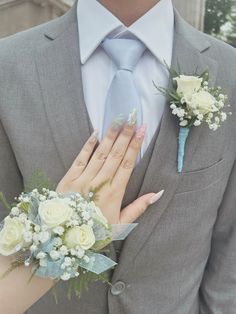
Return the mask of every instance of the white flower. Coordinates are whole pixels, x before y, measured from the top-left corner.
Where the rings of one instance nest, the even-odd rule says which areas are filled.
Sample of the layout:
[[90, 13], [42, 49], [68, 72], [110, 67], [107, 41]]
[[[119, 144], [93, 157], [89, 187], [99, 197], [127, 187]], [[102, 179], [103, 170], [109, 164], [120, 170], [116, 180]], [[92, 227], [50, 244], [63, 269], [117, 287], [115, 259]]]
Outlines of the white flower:
[[188, 125], [188, 121], [186, 120], [184, 120], [180, 122], [180, 126], [184, 127]]
[[78, 248], [76, 251], [77, 252], [76, 255], [78, 258], [82, 258], [84, 256], [85, 252], [83, 249]]
[[54, 198], [58, 197], [58, 196], [57, 192], [53, 191], [51, 191], [50, 190], [49, 195], [50, 198]]
[[201, 121], [199, 120], [195, 120], [194, 122], [194, 126], [198, 126], [201, 125]]
[[227, 114], [224, 112], [222, 112], [221, 115], [221, 120], [224, 121], [227, 119]]
[[40, 241], [40, 237], [39, 234], [35, 233], [33, 235], [33, 241], [37, 243], [38, 242]]
[[32, 232], [28, 231], [26, 232], [24, 232], [23, 237], [24, 237], [24, 241], [28, 243], [32, 242], [33, 236]]
[[187, 104], [189, 108], [193, 110], [197, 110], [199, 113], [197, 114], [201, 114], [205, 115], [211, 112], [214, 112], [219, 110], [214, 105], [216, 101], [216, 100], [209, 92], [205, 91], [201, 91], [196, 93], [195, 93], [187, 100]]
[[211, 119], [213, 118], [213, 113], [210, 112], [208, 115], [208, 118]]
[[224, 107], [224, 105], [225, 105], [223, 101], [219, 101], [218, 104], [218, 106], [220, 109]]
[[41, 259], [45, 258], [46, 254], [47, 253], [41, 252], [39, 252], [36, 257], [37, 259]]
[[219, 126], [215, 123], [211, 124], [210, 123], [209, 128], [212, 129], [214, 131], [218, 129]]
[[39, 242], [40, 240], [43, 244], [44, 243], [49, 240], [50, 236], [49, 232], [45, 231], [42, 232], [41, 232], [38, 234], [39, 238]]
[[54, 245], [58, 247], [58, 246], [62, 245], [62, 239], [58, 237], [56, 239], [55, 237], [54, 244]]
[[68, 250], [66, 246], [64, 245], [62, 246], [61, 246], [59, 250], [61, 251], [59, 252], [63, 255], [66, 255], [68, 252]]
[[19, 216], [19, 219], [23, 222], [25, 222], [27, 219], [27, 215], [25, 213], [21, 213]]
[[177, 83], [177, 93], [181, 95], [187, 96], [199, 91], [200, 88], [203, 80], [202, 78], [195, 76], [191, 76], [181, 75], [178, 77], [174, 78], [174, 79]]
[[83, 258], [86, 263], [89, 263], [90, 259], [88, 256], [84, 256]]
[[47, 265], [47, 260], [45, 258], [41, 258], [40, 260], [39, 258], [39, 265], [42, 267], [46, 267]]
[[31, 244], [30, 250], [31, 252], [35, 252], [37, 249], [37, 247], [34, 243], [32, 246]]
[[61, 277], [62, 280], [66, 281], [70, 279], [70, 274], [68, 273], [64, 273]]
[[15, 216], [18, 216], [20, 212], [19, 208], [17, 207], [13, 207], [11, 210], [11, 214]]
[[203, 120], [204, 117], [203, 114], [199, 113], [201, 114], [198, 114], [197, 118], [199, 119], [197, 120]]
[[69, 220], [72, 215], [73, 211], [73, 209], [62, 199], [58, 198], [58, 199], [47, 200], [39, 204], [39, 213], [40, 217], [44, 224], [46, 224], [48, 227], [53, 228], [65, 223]]
[[224, 100], [225, 99], [225, 95], [221, 94], [219, 94], [219, 98], [222, 100]]
[[170, 107], [172, 109], [176, 109], [177, 108], [175, 104], [171, 104]]
[[93, 246], [95, 242], [95, 236], [93, 232], [93, 230], [90, 226], [83, 224], [85, 225], [80, 226], [76, 226], [68, 230], [65, 234], [64, 242], [68, 248], [74, 248], [77, 246], [81, 247], [82, 249], [87, 250]]
[[53, 260], [57, 260], [60, 256], [59, 252], [55, 250], [53, 250], [50, 252], [50, 256]]
[[185, 110], [180, 108], [177, 113], [177, 116], [181, 118], [182, 116], [183, 118], [185, 114]]
[[4, 256], [8, 256], [12, 254], [21, 249], [24, 245], [24, 240], [23, 236], [24, 230], [24, 225], [22, 221], [17, 217], [10, 218], [10, 216], [6, 217], [4, 222], [4, 226], [0, 233], [0, 254]]
[[215, 117], [215, 123], [218, 124], [220, 123], [220, 118], [219, 117]]
[[71, 258], [69, 257], [65, 257], [65, 258], [64, 262], [65, 266], [70, 266], [72, 262]]
[[53, 231], [55, 234], [62, 235], [63, 234], [65, 230], [62, 226], [59, 226], [55, 228], [54, 227]]
[[37, 233], [41, 231], [39, 230], [41, 230], [39, 225], [36, 225], [34, 228], [35, 232], [37, 232]]

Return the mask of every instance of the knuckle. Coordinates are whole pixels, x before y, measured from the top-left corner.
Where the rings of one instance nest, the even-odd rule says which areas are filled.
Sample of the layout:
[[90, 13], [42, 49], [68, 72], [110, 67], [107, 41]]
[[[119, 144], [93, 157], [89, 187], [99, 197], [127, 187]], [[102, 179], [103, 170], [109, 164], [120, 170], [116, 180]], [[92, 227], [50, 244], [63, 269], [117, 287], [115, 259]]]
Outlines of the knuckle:
[[124, 159], [121, 164], [121, 167], [127, 170], [132, 169], [134, 167], [134, 163], [130, 160], [126, 159]]
[[132, 140], [129, 147], [135, 151], [135, 153], [138, 149], [139, 151], [140, 146], [140, 142], [135, 139], [136, 140]]
[[126, 125], [123, 129], [122, 134], [126, 137], [131, 137], [133, 135], [134, 131], [133, 127]]
[[104, 151], [103, 151], [99, 149], [99, 150], [96, 151], [96, 158], [100, 161], [104, 161], [107, 157]]
[[85, 145], [83, 149], [85, 151], [83, 152], [90, 153], [91, 152], [94, 146], [94, 145], [95, 144], [90, 141], [88, 141]]
[[114, 148], [112, 149], [110, 154], [112, 158], [120, 160], [118, 159], [122, 159], [123, 155], [122, 150], [118, 148]]
[[117, 133], [117, 132], [112, 131], [114, 130], [108, 130], [106, 134], [107, 139], [111, 141], [114, 141], [116, 139]]
[[83, 160], [79, 158], [75, 160], [75, 164], [76, 166], [82, 168], [80, 167], [85, 167], [86, 166], [86, 162]]

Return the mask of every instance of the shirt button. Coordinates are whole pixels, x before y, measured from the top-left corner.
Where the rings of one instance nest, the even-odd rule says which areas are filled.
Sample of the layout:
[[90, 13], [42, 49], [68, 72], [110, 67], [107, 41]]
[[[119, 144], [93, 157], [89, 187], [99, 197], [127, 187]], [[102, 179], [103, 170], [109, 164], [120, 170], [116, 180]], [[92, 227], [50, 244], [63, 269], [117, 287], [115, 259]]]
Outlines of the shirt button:
[[125, 283], [121, 281], [117, 281], [112, 287], [111, 290], [111, 294], [115, 296], [119, 295], [125, 290], [126, 286], [126, 284]]

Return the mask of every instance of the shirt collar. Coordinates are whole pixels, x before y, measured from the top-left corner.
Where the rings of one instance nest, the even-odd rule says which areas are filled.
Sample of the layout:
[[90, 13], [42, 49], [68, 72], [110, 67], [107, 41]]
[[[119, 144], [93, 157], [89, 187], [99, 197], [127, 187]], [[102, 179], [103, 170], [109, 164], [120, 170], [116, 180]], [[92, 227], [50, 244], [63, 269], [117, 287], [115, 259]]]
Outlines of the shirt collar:
[[162, 0], [129, 27], [124, 26], [124, 24], [96, 0], [79, 0], [77, 7], [77, 14], [80, 48], [81, 63], [84, 64], [100, 44], [108, 35], [113, 36], [118, 36], [125, 31], [127, 31], [141, 40], [152, 53], [157, 58], [162, 62], [165, 61], [170, 64], [170, 52], [172, 52], [174, 25], [174, 15], [172, 1], [170, 0]]

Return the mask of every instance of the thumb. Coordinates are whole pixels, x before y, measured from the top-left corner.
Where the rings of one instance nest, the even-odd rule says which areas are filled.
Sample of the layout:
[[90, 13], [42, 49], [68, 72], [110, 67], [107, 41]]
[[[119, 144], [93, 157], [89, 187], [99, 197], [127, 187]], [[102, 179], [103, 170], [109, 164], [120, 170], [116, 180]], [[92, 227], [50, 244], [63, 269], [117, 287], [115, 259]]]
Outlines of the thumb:
[[120, 218], [120, 223], [126, 224], [127, 223], [131, 223], [141, 216], [150, 205], [158, 201], [162, 196], [164, 192], [164, 190], [161, 191], [157, 193], [158, 194], [152, 193], [146, 194], [140, 197], [126, 207], [121, 211]]

